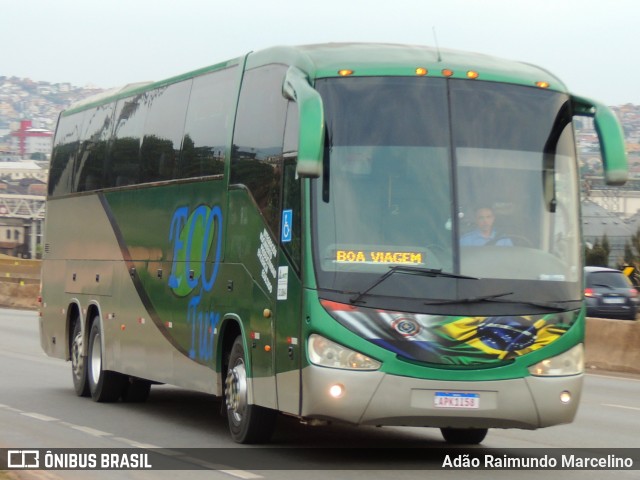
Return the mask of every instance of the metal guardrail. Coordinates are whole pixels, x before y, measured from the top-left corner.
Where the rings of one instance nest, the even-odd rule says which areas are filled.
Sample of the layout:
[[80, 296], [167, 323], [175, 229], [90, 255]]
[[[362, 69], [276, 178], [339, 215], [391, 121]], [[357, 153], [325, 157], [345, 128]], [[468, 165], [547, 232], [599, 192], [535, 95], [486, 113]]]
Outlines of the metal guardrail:
[[0, 257], [0, 282], [10, 283], [24, 285], [29, 285], [38, 284], [40, 281], [40, 273], [41, 261], [37, 260], [21, 259], [9, 257]]
[[0, 277], [0, 282], [18, 284], [22, 286], [39, 284], [40, 283], [40, 279], [25, 278], [7, 277], [2, 277], [1, 279]]

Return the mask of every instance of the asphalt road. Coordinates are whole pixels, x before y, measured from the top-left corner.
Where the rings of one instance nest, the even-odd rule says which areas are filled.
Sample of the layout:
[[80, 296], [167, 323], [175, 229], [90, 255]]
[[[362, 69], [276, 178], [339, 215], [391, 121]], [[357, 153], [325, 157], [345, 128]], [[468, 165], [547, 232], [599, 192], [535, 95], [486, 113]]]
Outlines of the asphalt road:
[[[62, 470], [39, 472], [35, 478], [47, 480], [74, 478], [129, 478], [133, 479], [170, 478], [221, 478], [324, 479], [328, 477], [344, 479], [393, 479], [446, 478], [471, 480], [482, 478], [538, 478], [549, 474], [556, 478], [617, 479], [640, 478], [640, 471], [588, 471], [440, 470], [426, 470], [421, 467], [441, 460], [423, 448], [447, 448], [437, 429], [353, 427], [344, 426], [314, 427], [303, 425], [292, 419], [280, 418], [272, 444], [277, 450], [238, 446], [230, 440], [224, 419], [220, 415], [220, 401], [209, 396], [168, 386], [153, 386], [148, 402], [141, 404], [98, 404], [74, 394], [69, 363], [46, 357], [40, 348], [36, 312], [0, 309], [0, 449], [33, 448], [53, 449], [66, 448], [163, 448], [163, 455], [172, 455], [182, 465], [195, 468], [203, 463], [221, 465], [218, 470], [198, 471], [184, 470], [162, 471], [72, 471]], [[640, 448], [640, 377], [591, 372], [587, 376], [580, 409], [574, 424], [532, 431], [510, 430], [491, 430], [482, 445], [474, 451], [498, 456], [512, 448], [560, 449], [581, 448]], [[362, 447], [351, 455], [333, 447]], [[272, 470], [261, 469], [261, 460], [267, 457]], [[452, 455], [461, 455], [460, 451], [452, 450]], [[200, 448], [217, 450], [181, 450]]]

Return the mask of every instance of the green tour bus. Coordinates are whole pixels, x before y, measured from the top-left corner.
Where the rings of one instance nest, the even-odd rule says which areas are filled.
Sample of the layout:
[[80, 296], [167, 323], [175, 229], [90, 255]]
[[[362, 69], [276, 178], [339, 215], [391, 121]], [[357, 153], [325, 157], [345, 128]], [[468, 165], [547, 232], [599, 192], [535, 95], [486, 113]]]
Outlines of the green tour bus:
[[489, 428], [534, 429], [573, 421], [579, 402], [583, 377], [584, 308], [578, 171], [573, 126], [574, 116], [590, 116], [598, 133], [606, 181], [614, 186], [627, 180], [627, 164], [621, 127], [609, 107], [569, 93], [558, 77], [532, 65], [482, 55], [417, 46], [377, 44], [327, 44], [266, 49], [157, 83], [130, 85], [78, 103], [60, 114], [51, 159], [42, 275], [41, 344], [47, 355], [70, 360], [75, 392], [99, 402], [147, 400], [152, 384], [170, 384], [222, 397], [232, 439], [243, 444], [269, 441], [279, 412], [313, 424], [337, 422], [359, 425], [401, 425], [439, 428], [448, 443], [481, 443]]

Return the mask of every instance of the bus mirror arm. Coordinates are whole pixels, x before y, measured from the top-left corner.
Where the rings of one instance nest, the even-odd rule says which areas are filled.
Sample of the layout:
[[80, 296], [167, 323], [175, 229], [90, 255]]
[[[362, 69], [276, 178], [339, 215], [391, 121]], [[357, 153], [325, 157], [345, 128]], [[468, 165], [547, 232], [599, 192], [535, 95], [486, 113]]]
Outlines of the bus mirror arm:
[[288, 70], [283, 85], [283, 96], [297, 103], [299, 115], [299, 127], [298, 156], [296, 172], [299, 177], [306, 178], [317, 178], [321, 176], [324, 145], [324, 114], [322, 100], [319, 93], [312, 87], [306, 74], [297, 67], [292, 66]]
[[599, 138], [605, 181], [607, 185], [622, 185], [628, 180], [628, 167], [625, 149], [624, 133], [620, 124], [613, 111], [605, 105], [583, 97], [572, 96], [572, 103], [574, 116], [586, 116], [594, 118], [594, 125]]

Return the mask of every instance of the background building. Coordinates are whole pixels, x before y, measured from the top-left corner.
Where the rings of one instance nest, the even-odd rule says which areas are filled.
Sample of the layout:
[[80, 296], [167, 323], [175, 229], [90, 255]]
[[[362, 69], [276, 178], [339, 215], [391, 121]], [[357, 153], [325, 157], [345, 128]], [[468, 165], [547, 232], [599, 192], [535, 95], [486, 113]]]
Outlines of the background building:
[[18, 154], [19, 158], [24, 159], [32, 159], [45, 160], [49, 158], [51, 152], [53, 140], [53, 132], [49, 130], [40, 128], [33, 128], [31, 120], [21, 120], [19, 130], [11, 132], [11, 149]]

